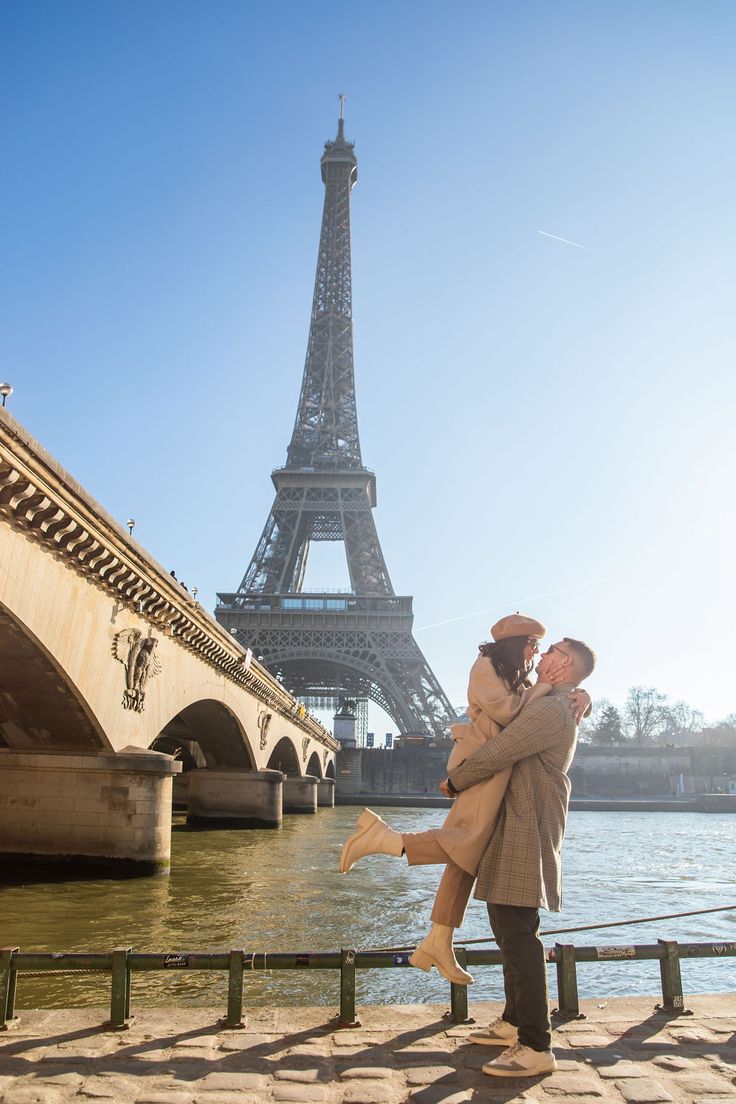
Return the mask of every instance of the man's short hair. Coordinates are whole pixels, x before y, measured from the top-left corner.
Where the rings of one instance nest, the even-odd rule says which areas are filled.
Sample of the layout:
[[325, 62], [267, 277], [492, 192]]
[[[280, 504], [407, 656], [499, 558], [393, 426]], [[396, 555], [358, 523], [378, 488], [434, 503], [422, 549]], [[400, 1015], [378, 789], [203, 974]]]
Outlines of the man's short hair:
[[580, 672], [580, 682], [591, 674], [595, 667], [597, 658], [595, 652], [586, 644], [582, 641], [567, 637], [564, 637], [564, 642], [569, 645], [573, 653], [577, 668]]

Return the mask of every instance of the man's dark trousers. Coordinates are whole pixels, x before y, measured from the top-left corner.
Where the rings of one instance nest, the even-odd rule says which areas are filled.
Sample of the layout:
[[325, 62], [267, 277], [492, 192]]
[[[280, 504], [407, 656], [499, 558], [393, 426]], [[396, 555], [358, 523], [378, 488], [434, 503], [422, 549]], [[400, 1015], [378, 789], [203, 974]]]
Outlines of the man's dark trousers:
[[492, 930], [502, 955], [506, 1004], [503, 1014], [505, 1020], [519, 1029], [519, 1042], [538, 1051], [549, 1050], [551, 1042], [548, 994], [544, 947], [538, 935], [540, 924], [539, 909], [489, 903], [487, 907]]

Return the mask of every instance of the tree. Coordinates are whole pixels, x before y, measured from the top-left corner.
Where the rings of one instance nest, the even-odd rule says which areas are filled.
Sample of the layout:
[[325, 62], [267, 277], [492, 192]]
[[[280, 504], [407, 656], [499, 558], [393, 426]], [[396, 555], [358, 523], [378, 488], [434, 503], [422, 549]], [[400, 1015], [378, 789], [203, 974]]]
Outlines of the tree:
[[592, 743], [611, 746], [624, 744], [625, 740], [620, 712], [617, 708], [610, 703], [606, 703], [591, 734]]
[[611, 703], [606, 699], [602, 698], [593, 701], [592, 708], [590, 715], [582, 719], [579, 728], [579, 742], [585, 744], [590, 744], [594, 742], [594, 735], [598, 724], [605, 709], [611, 707]]
[[698, 742], [706, 747], [723, 748], [736, 746], [736, 714], [731, 714], [718, 724], [703, 729], [700, 734]]
[[696, 736], [702, 731], [704, 723], [704, 717], [702, 712], [691, 707], [681, 700], [671, 705], [663, 706], [662, 725], [659, 735], [661, 740], [680, 745], [692, 745], [696, 740]]
[[624, 721], [626, 734], [629, 739], [640, 746], [652, 745], [656, 738], [663, 729], [666, 718], [666, 697], [655, 689], [638, 686], [630, 689], [624, 709]]

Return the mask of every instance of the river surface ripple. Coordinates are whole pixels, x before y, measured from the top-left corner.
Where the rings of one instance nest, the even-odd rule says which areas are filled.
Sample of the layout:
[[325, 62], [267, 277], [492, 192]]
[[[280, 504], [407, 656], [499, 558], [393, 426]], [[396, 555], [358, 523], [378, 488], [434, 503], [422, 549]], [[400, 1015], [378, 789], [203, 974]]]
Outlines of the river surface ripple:
[[[169, 877], [111, 881], [70, 880], [0, 886], [0, 945], [18, 945], [25, 951], [107, 951], [126, 944], [141, 952], [199, 952], [227, 950], [305, 952], [411, 944], [424, 935], [441, 867], [408, 868], [405, 862], [383, 856], [362, 860], [346, 877], [336, 872], [340, 849], [359, 809], [321, 809], [317, 816], [287, 816], [282, 831], [190, 831], [176, 821], [172, 838], [172, 869]], [[725, 814], [575, 812], [570, 815], [564, 851], [564, 912], [543, 915], [543, 929], [634, 918], [735, 903], [736, 816]], [[653, 943], [659, 938], [709, 942], [736, 942], [736, 911], [558, 937], [578, 945]], [[246, 974], [245, 1005], [338, 1004], [338, 971], [299, 971]], [[227, 1004], [225, 972], [133, 974], [132, 1002], [144, 1006]], [[358, 973], [358, 1003], [443, 1002], [450, 987], [433, 970], [430, 976], [412, 968]], [[18, 1007], [102, 1006], [109, 1002], [109, 974], [19, 979]], [[657, 994], [660, 990], [658, 962], [610, 962], [578, 966], [580, 996]], [[684, 993], [730, 991], [736, 987], [736, 959], [683, 960]], [[440, 823], [440, 809], [381, 809], [381, 813], [398, 831], [421, 831]], [[472, 999], [501, 999], [502, 989], [499, 967], [476, 967]], [[484, 904], [472, 901], [458, 939], [485, 936], [489, 930]]]

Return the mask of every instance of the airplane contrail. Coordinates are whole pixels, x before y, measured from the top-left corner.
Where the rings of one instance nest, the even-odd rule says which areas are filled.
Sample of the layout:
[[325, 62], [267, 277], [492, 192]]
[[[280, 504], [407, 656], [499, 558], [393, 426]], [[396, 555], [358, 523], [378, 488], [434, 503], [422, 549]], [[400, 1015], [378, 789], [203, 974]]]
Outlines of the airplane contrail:
[[597, 251], [584, 245], [547, 232], [540, 229], [537, 233], [552, 239], [595, 254]]
[[416, 628], [413, 631], [423, 631], [483, 615], [512, 607], [518, 607], [527, 602], [572, 591], [590, 586], [612, 579], [616, 576], [607, 576], [551, 591], [529, 596], [500, 604], [492, 607]]

